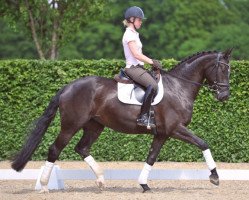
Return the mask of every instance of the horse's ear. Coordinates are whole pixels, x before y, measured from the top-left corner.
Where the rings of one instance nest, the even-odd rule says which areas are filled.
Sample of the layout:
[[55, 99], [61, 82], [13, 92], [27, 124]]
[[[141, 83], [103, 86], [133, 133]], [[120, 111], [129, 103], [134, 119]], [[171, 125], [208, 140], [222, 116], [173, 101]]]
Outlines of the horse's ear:
[[223, 51], [223, 55], [224, 59], [228, 60], [229, 59], [230, 59], [233, 48], [231, 48], [227, 49], [224, 53]]

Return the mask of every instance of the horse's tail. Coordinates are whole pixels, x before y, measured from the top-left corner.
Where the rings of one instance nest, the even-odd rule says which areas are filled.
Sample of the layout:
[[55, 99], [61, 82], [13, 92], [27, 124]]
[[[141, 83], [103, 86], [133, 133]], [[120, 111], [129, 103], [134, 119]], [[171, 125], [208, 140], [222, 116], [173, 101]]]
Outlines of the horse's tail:
[[51, 122], [54, 118], [56, 114], [57, 110], [59, 106], [59, 99], [64, 89], [63, 87], [62, 89], [58, 91], [56, 95], [53, 97], [48, 106], [41, 117], [37, 119], [34, 125], [34, 128], [31, 130], [26, 142], [23, 146], [20, 152], [13, 158], [11, 166], [14, 170], [19, 171], [21, 171], [25, 166], [29, 160], [30, 160], [33, 153], [37, 148], [40, 142]]

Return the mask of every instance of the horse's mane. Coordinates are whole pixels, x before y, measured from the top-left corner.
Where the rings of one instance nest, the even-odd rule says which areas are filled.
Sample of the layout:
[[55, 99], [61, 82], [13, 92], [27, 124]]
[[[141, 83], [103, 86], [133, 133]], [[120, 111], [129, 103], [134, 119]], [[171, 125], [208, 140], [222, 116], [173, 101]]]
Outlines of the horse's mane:
[[213, 53], [217, 53], [219, 52], [215, 50], [213, 51], [203, 51], [195, 53], [194, 54], [189, 56], [185, 58], [179, 62], [171, 69], [169, 71], [161, 70], [161, 72], [167, 73], [172, 70], [186, 62], [191, 62], [196, 59], [204, 55]]

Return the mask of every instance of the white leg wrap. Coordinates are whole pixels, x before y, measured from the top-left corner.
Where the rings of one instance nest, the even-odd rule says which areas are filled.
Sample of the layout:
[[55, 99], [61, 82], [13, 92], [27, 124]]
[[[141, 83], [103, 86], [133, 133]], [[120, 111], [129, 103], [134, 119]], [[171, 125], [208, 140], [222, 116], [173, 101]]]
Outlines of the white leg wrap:
[[83, 160], [88, 164], [95, 174], [97, 178], [104, 178], [103, 173], [103, 172], [96, 161], [95, 162], [94, 158], [90, 155]]
[[145, 163], [140, 175], [138, 179], [139, 184], [147, 184], [147, 180], [149, 175], [150, 170], [151, 172], [152, 166], [146, 163]]
[[46, 161], [45, 164], [40, 180], [41, 185], [43, 186], [47, 185], [52, 171], [54, 164], [54, 163]]
[[216, 165], [211, 154], [210, 150], [208, 149], [204, 151], [203, 150], [203, 155], [206, 161], [207, 165], [209, 169], [210, 170], [214, 170], [212, 169], [216, 168]]

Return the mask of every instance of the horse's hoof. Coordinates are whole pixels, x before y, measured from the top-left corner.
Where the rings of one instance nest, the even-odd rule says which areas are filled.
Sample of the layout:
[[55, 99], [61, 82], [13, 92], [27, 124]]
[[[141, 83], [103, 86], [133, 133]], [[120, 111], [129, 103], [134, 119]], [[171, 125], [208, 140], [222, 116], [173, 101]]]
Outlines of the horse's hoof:
[[95, 182], [99, 189], [102, 190], [103, 190], [105, 186], [104, 179], [102, 178], [98, 178]]
[[140, 184], [143, 189], [143, 193], [144, 193], [151, 190], [147, 184]]
[[48, 187], [46, 186], [41, 186], [41, 190], [39, 191], [40, 195], [42, 193], [49, 193]]
[[211, 174], [209, 177], [211, 183], [217, 186], [219, 185], [219, 176], [216, 174]]

